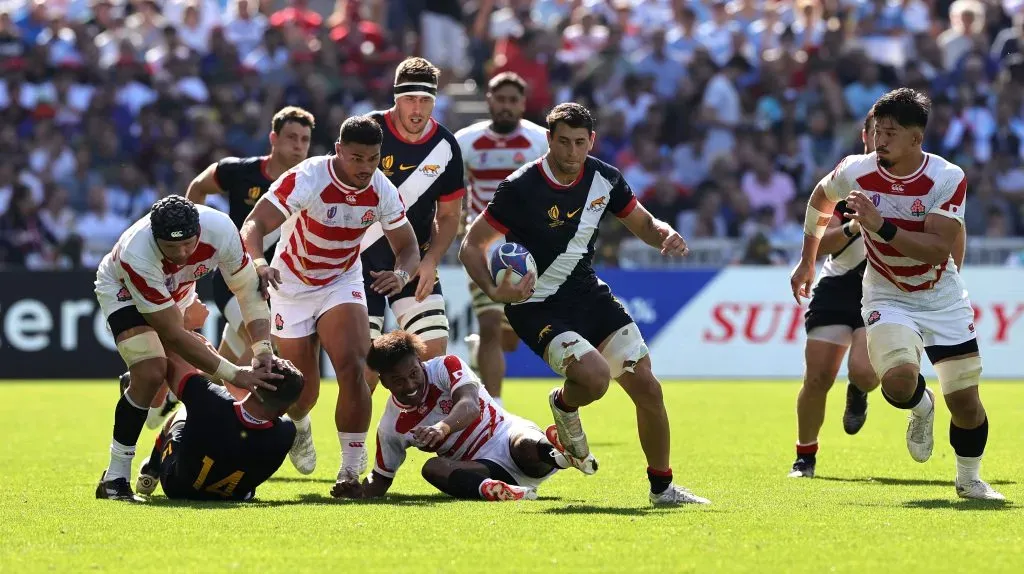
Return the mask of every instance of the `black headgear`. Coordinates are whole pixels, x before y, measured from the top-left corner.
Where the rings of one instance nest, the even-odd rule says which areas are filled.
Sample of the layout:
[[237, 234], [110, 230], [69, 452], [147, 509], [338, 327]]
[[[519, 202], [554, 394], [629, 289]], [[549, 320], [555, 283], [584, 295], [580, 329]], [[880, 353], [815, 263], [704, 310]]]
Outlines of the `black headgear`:
[[150, 221], [153, 234], [156, 239], [162, 239], [168, 241], [183, 241], [199, 234], [200, 230], [198, 210], [190, 200], [177, 195], [171, 195], [156, 202], [151, 209], [150, 216]]

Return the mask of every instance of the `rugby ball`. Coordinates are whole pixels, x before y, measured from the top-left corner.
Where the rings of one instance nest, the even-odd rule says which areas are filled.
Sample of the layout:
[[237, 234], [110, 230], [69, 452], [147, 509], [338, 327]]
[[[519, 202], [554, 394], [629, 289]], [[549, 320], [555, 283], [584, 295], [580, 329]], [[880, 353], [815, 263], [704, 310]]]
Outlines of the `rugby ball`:
[[490, 274], [496, 285], [500, 285], [504, 281], [506, 274], [511, 274], [510, 280], [513, 285], [518, 284], [527, 273], [532, 272], [536, 275], [537, 267], [534, 258], [522, 245], [512, 242], [507, 242], [499, 246], [492, 253], [488, 263]]

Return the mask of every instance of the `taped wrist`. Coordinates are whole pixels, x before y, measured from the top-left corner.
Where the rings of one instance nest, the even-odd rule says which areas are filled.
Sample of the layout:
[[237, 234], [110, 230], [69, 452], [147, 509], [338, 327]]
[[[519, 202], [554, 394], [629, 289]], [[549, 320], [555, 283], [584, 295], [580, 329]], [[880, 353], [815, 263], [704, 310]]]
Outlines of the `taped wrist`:
[[224, 280], [231, 291], [237, 297], [243, 320], [246, 325], [254, 321], [262, 319], [269, 321], [270, 317], [269, 307], [259, 290], [259, 279], [254, 264], [248, 264], [233, 275], [225, 275]]
[[233, 382], [235, 377], [240, 369], [235, 365], [223, 358], [222, 357], [216, 371], [212, 374], [216, 377], [227, 382]]

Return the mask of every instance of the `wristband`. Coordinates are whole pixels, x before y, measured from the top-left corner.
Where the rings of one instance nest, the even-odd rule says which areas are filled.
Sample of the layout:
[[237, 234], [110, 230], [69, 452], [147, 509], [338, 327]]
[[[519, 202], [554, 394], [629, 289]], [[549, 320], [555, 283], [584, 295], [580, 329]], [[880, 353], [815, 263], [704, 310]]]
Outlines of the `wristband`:
[[405, 271], [400, 269], [393, 270], [393, 272], [396, 276], [402, 280], [402, 285], [403, 287], [408, 284], [410, 275]]
[[259, 356], [263, 354], [273, 354], [273, 347], [270, 341], [263, 340], [252, 344], [251, 348], [253, 353], [253, 357]]
[[887, 220], [883, 220], [883, 224], [877, 232], [877, 235], [886, 242], [891, 242], [896, 235], [899, 228], [894, 224]]
[[852, 224], [848, 222], [842, 225], [842, 230], [844, 234], [847, 238], [854, 238], [856, 234], [851, 230]]
[[227, 382], [232, 382], [240, 369], [235, 365], [223, 358], [222, 357], [216, 371], [212, 374], [216, 377]]
[[[829, 219], [831, 218], [831, 214], [821, 212], [808, 203], [805, 214], [805, 218], [803, 230], [806, 235], [821, 239], [826, 231]], [[820, 223], [823, 218], [825, 223]]]
[[256, 267], [267, 266], [268, 264], [267, 260], [265, 258], [261, 257], [260, 258], [254, 259], [253, 262], [255, 266]]

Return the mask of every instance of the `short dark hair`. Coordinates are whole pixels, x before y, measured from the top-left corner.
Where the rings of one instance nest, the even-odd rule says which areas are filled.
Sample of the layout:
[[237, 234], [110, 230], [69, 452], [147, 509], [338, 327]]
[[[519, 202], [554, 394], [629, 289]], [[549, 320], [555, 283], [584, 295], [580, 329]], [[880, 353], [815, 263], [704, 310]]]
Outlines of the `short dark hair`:
[[296, 123], [302, 126], [307, 127], [312, 131], [315, 127], [315, 118], [313, 114], [302, 108], [294, 106], [288, 106], [278, 111], [272, 118], [272, 132], [279, 135], [285, 124], [292, 122]]
[[440, 70], [426, 59], [419, 57], [411, 57], [402, 61], [398, 66], [395, 73], [395, 84], [407, 82], [422, 82], [426, 83], [437, 84], [440, 76]]
[[590, 111], [584, 106], [574, 102], [560, 103], [552, 109], [546, 117], [546, 121], [548, 129], [553, 134], [558, 123], [563, 123], [572, 128], [586, 128], [590, 134], [594, 131], [594, 120]]
[[150, 224], [154, 238], [169, 241], [182, 241], [198, 235], [200, 231], [199, 216], [198, 210], [193, 202], [179, 195], [170, 195], [155, 202], [150, 211]]
[[931, 107], [931, 103], [928, 97], [923, 93], [910, 88], [903, 87], [889, 92], [878, 99], [871, 109], [871, 114], [876, 122], [882, 119], [890, 119], [899, 125], [908, 128], [913, 127], [923, 129], [927, 126]]
[[285, 378], [272, 380], [271, 382], [277, 390], [260, 389], [258, 393], [264, 405], [272, 409], [283, 410], [292, 405], [300, 396], [305, 384], [304, 377], [300, 371], [279, 359], [275, 359], [273, 365], [272, 372]]
[[869, 111], [864, 120], [863, 127], [865, 133], [869, 133], [872, 129], [874, 124], [874, 110]]
[[383, 134], [382, 129], [379, 123], [371, 117], [365, 116], [353, 116], [346, 119], [340, 127], [339, 142], [343, 144], [349, 143], [353, 143], [372, 146], [381, 144], [383, 139]]
[[527, 87], [526, 81], [519, 75], [514, 72], [508, 71], [497, 74], [488, 82], [487, 92], [493, 92], [505, 86], [510, 85], [516, 87], [521, 94], [525, 94]]
[[426, 350], [425, 345], [419, 337], [411, 333], [401, 330], [397, 330], [381, 336], [372, 341], [366, 361], [369, 368], [379, 373], [386, 372], [392, 369], [401, 361], [411, 355], [419, 357], [423, 356]]

